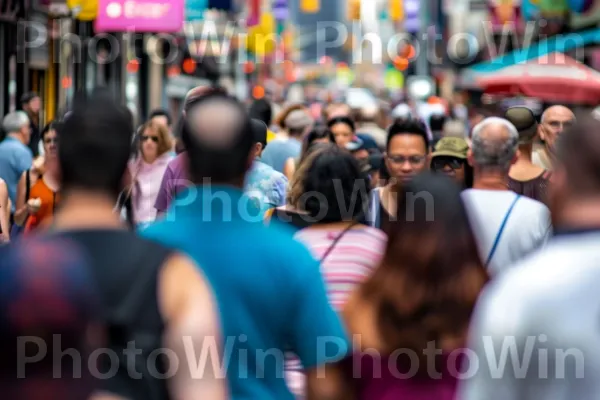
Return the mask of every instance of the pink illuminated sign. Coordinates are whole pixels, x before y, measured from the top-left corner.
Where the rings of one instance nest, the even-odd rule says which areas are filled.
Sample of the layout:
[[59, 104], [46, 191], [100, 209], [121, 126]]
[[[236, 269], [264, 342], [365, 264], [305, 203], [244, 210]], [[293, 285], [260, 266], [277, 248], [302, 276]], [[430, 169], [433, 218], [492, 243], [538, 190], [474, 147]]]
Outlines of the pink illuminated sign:
[[95, 22], [95, 30], [98, 32], [177, 32], [181, 30], [184, 19], [184, 0], [100, 0], [98, 15]]

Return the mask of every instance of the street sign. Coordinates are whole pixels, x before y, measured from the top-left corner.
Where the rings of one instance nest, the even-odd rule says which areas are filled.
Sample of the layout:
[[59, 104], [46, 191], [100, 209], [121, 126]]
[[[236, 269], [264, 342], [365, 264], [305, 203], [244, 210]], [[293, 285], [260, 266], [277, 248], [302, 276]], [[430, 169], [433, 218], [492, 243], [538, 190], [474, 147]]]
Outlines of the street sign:
[[204, 19], [204, 13], [208, 6], [208, 0], [185, 0], [185, 20], [190, 22], [193, 21], [200, 21]]

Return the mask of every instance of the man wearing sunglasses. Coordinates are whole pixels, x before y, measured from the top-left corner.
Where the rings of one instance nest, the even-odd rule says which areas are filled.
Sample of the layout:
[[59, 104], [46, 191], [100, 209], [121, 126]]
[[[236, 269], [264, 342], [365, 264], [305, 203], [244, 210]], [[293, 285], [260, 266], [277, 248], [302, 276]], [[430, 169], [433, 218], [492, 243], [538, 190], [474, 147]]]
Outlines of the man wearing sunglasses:
[[560, 105], [556, 105], [546, 109], [542, 115], [538, 133], [543, 145], [534, 150], [532, 159], [534, 164], [539, 166], [547, 170], [552, 170], [554, 148], [556, 140], [560, 134], [574, 123], [575, 117], [572, 111], [567, 107]]
[[456, 180], [457, 184], [464, 188], [469, 188], [472, 184], [472, 170], [467, 163], [467, 155], [469, 146], [465, 139], [454, 137], [444, 137], [436, 144], [434, 153], [432, 155], [431, 166], [431, 170], [435, 172], [441, 172]]

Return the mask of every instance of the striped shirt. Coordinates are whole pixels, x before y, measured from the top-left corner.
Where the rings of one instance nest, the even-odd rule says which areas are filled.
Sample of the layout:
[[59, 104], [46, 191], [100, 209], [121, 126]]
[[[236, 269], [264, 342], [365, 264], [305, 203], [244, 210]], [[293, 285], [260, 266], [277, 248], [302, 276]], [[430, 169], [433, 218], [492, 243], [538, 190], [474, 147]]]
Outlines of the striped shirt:
[[[327, 290], [329, 301], [336, 311], [341, 312], [346, 302], [356, 287], [367, 279], [378, 265], [384, 254], [387, 241], [387, 235], [378, 229], [367, 226], [348, 230], [330, 252], [321, 264], [321, 271]], [[295, 238], [306, 246], [317, 260], [321, 260], [338, 236], [343, 232], [345, 228], [322, 229], [306, 228], [296, 233]], [[291, 391], [299, 398], [303, 396], [305, 385], [302, 366], [297, 358], [289, 357], [286, 363], [286, 378]]]

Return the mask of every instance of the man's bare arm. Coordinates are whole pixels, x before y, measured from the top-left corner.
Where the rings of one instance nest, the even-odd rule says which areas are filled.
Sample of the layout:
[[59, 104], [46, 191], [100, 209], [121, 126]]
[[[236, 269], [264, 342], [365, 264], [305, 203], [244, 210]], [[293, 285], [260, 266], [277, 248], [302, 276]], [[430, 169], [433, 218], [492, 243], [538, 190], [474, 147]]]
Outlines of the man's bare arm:
[[221, 400], [226, 398], [226, 380], [222, 371], [214, 370], [212, 365], [219, 365], [218, 360], [212, 360], [208, 357], [206, 366], [198, 366], [198, 353], [206, 346], [216, 346], [216, 355], [222, 356], [221, 338], [219, 326], [218, 309], [211, 288], [198, 267], [186, 256], [177, 254], [168, 259], [160, 276], [160, 303], [162, 315], [168, 325], [163, 342], [165, 346], [174, 351], [180, 362], [176, 373], [169, 383], [170, 392], [174, 399], [185, 400], [204, 399]]

